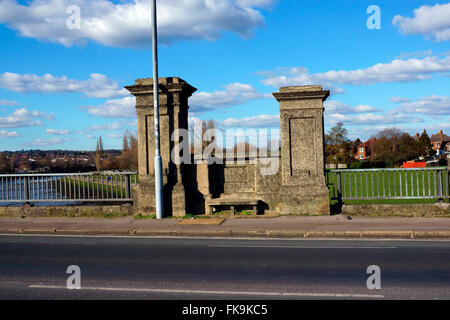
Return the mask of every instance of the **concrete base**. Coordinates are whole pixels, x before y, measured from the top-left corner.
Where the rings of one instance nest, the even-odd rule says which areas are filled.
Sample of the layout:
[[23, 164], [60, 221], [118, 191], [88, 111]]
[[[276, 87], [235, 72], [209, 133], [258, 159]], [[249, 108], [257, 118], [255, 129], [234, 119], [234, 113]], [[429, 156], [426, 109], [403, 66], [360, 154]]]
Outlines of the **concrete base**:
[[441, 203], [408, 204], [375, 204], [353, 205], [342, 205], [342, 213], [351, 215], [366, 216], [394, 216], [401, 217], [399, 216], [410, 217], [450, 217], [450, 203]]
[[23, 217], [67, 217], [71, 218], [84, 217], [90, 217], [103, 218], [112, 217], [131, 216], [135, 213], [133, 205], [127, 204], [125, 205], [96, 205], [74, 206], [4, 206], [0, 207], [0, 217], [14, 217], [18, 218]]
[[320, 187], [311, 185], [312, 186], [305, 186], [301, 187], [297, 186], [282, 186], [280, 194], [281, 201], [280, 206], [280, 214], [285, 215], [296, 214], [319, 215], [329, 215], [330, 213], [329, 189], [325, 186]]
[[[140, 182], [133, 190], [133, 196], [134, 204], [137, 213], [141, 213], [145, 215], [154, 214], [156, 213], [155, 188], [153, 177], [140, 177]], [[180, 217], [186, 215], [186, 198], [184, 186], [180, 183], [178, 183], [174, 186], [165, 183], [163, 192], [164, 198], [164, 217], [171, 216]]]

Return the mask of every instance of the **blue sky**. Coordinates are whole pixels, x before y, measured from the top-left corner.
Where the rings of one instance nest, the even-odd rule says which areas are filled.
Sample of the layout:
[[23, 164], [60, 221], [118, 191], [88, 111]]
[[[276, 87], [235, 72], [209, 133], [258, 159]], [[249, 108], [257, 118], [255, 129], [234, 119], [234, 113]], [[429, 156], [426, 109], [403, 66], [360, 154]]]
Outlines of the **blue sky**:
[[[341, 120], [349, 131], [349, 138], [367, 139], [382, 128], [397, 127], [413, 134], [424, 130], [435, 133], [442, 129], [450, 135], [450, 3], [446, 1], [318, 0], [167, 0], [158, 2], [160, 76], [179, 76], [198, 89], [190, 101], [190, 115], [192, 119], [216, 119], [222, 128], [277, 128], [279, 123], [278, 102], [271, 96], [280, 86], [318, 84], [333, 91], [325, 106], [326, 131]], [[151, 54], [150, 1], [64, 0], [19, 1], [0, 0], [0, 34], [1, 38], [0, 63], [0, 150], [55, 149], [95, 150], [97, 136], [102, 135], [105, 148], [120, 148], [124, 130], [136, 132], [134, 100], [122, 87], [134, 83], [135, 78], [152, 77]], [[366, 13], [370, 5], [379, 6], [381, 29], [368, 29], [367, 22], [374, 12]], [[80, 28], [68, 28], [67, 20], [71, 14], [67, 9], [70, 5], [80, 7]]]

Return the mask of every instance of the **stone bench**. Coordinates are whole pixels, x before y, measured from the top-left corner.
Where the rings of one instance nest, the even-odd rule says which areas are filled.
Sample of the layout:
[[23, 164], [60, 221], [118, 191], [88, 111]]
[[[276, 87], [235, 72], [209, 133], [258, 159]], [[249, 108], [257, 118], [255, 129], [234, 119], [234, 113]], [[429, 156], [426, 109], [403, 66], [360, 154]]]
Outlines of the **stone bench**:
[[235, 208], [239, 206], [252, 206], [253, 208], [253, 214], [257, 216], [258, 200], [249, 198], [213, 198], [215, 199], [210, 199], [206, 201], [206, 205], [208, 208], [207, 213], [211, 215], [212, 213], [213, 215], [213, 209], [214, 207], [225, 206], [229, 206], [233, 215], [234, 215], [236, 211]]

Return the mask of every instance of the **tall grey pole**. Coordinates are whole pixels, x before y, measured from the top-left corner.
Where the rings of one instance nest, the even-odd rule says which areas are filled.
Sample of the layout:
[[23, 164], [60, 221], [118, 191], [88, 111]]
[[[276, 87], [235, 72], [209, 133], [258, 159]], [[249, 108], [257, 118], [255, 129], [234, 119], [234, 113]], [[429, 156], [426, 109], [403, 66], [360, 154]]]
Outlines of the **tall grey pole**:
[[156, 0], [152, 0], [152, 40], [153, 62], [153, 74], [154, 120], [155, 148], [155, 156], [154, 160], [155, 164], [155, 189], [156, 211], [157, 219], [161, 219], [164, 216], [163, 199], [162, 165], [162, 161], [160, 153], [160, 142], [159, 111], [158, 75], [158, 62], [157, 39], [157, 21]]

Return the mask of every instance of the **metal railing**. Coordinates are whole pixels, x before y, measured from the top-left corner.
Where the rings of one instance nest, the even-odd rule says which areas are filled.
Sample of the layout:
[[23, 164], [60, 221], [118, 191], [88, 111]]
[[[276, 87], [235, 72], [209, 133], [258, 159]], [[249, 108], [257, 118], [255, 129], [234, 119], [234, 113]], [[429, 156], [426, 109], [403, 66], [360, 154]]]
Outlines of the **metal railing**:
[[89, 173], [46, 174], [14, 174], [0, 175], [0, 203], [11, 202], [74, 202], [91, 202], [132, 201], [132, 186], [137, 183], [137, 176], [136, 172], [97, 173]]
[[449, 198], [449, 171], [447, 167], [431, 167], [429, 168], [400, 168], [392, 169], [388, 168], [378, 169], [345, 169], [331, 170], [327, 172], [327, 183], [330, 187], [331, 195], [332, 199], [349, 200], [364, 200], [387, 199], [440, 199]]

